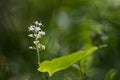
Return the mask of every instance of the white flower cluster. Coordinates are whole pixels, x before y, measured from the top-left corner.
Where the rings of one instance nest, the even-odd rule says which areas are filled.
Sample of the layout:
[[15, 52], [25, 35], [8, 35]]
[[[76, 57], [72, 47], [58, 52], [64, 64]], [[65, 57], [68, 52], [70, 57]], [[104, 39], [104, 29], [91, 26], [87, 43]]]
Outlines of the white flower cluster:
[[29, 49], [44, 50], [45, 48], [45, 46], [39, 42], [40, 38], [44, 35], [45, 35], [45, 32], [41, 30], [42, 25], [43, 26], [41, 22], [35, 21], [32, 25], [31, 24], [29, 28], [28, 26], [28, 28], [31, 33], [31, 34], [28, 35], [29, 37], [34, 38], [33, 44], [34, 42], [35, 46], [29, 46]]

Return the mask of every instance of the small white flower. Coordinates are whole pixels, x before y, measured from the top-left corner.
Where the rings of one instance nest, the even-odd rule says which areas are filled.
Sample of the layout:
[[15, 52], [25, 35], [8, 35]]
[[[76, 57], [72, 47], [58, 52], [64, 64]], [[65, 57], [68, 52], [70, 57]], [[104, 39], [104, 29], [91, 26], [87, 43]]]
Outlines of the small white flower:
[[29, 46], [29, 49], [37, 49], [33, 46]]
[[40, 23], [38, 23], [39, 26], [43, 26], [42, 25], [41, 21]]
[[39, 43], [38, 46], [39, 49], [41, 50], [45, 50], [45, 46]]
[[41, 36], [45, 35], [45, 32], [41, 31], [39, 31], [37, 35], [34, 35], [38, 38], [41, 38]]
[[43, 26], [42, 25], [41, 21], [40, 23], [37, 21], [36, 21], [33, 23], [39, 26]]
[[38, 21], [33, 22], [37, 25], [39, 24]]
[[41, 47], [44, 51], [46, 47], [43, 45]]
[[33, 41], [34, 44], [38, 44], [40, 42], [38, 41]]
[[45, 32], [43, 31], [41, 31], [37, 34], [40, 35], [45, 35]]
[[33, 47], [31, 46], [29, 46], [29, 49], [33, 49]]
[[35, 30], [36, 32], [41, 30], [41, 28], [39, 27], [35, 27]]
[[28, 27], [29, 31], [34, 31], [35, 26], [34, 25], [30, 25], [32, 26]]
[[33, 34], [29, 34], [28, 36], [30, 37], [34, 37]]

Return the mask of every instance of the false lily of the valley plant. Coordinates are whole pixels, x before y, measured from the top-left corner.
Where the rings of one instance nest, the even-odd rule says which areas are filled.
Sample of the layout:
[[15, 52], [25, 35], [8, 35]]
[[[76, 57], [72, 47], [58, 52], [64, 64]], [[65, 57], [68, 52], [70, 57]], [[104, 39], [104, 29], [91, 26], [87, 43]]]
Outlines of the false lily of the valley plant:
[[[48, 80], [50, 80], [50, 78], [54, 73], [59, 71], [62, 70], [63, 70], [69, 67], [76, 62], [77, 62], [82, 59], [90, 55], [99, 48], [95, 47], [93, 47], [87, 50], [79, 51], [63, 56], [56, 58], [55, 58], [51, 60], [46, 60], [40, 63], [40, 52], [41, 50], [45, 50], [45, 45], [43, 45], [40, 41], [41, 38], [43, 38], [41, 37], [45, 35], [45, 32], [41, 29], [43, 25], [42, 24], [41, 22], [35, 21], [32, 25], [31, 24], [29, 28], [28, 26], [28, 28], [30, 32], [30, 34], [28, 36], [34, 39], [33, 44], [34, 44], [33, 46], [29, 46], [29, 49], [33, 49], [36, 50], [38, 58], [38, 62], [39, 68], [38, 66], [38, 71], [43, 72], [48, 72], [49, 76], [47, 79]], [[82, 78], [84, 77], [82, 76], [80, 76], [80, 80], [83, 80]]]
[[41, 44], [40, 41], [41, 37], [45, 35], [45, 33], [46, 32], [42, 31], [41, 27], [43, 26], [41, 22], [36, 21], [28, 27], [30, 34], [28, 36], [34, 39], [33, 43], [35, 44], [33, 46], [29, 46], [29, 49], [35, 49], [37, 53], [38, 59], [38, 64], [40, 64], [40, 52], [41, 50], [45, 50], [45, 45]]

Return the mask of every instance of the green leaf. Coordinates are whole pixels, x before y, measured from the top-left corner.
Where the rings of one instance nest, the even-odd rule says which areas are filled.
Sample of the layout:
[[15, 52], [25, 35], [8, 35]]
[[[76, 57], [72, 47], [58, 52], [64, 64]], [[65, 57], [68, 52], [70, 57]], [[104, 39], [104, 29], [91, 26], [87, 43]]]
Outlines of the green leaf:
[[44, 72], [48, 72], [50, 77], [51, 76], [56, 72], [64, 69], [65, 69], [69, 67], [74, 63], [81, 59], [86, 57], [87, 56], [91, 54], [96, 50], [97, 50], [97, 47], [93, 47], [87, 50], [81, 51], [79, 51], [74, 53], [64, 56], [57, 58], [54, 59], [49, 61], [47, 60], [43, 62], [39, 65], [40, 67], [39, 66], [38, 71]]

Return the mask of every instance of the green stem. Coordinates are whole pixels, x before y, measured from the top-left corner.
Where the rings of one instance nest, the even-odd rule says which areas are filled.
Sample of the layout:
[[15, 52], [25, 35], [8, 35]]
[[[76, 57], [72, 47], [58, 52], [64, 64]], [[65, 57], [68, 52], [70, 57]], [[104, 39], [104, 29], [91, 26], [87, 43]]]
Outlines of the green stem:
[[[38, 60], [38, 66], [40, 63], [40, 56], [38, 47], [38, 43], [37, 43], [36, 44], [36, 48]], [[37, 42], [38, 41], [38, 38], [35, 38], [35, 41]]]
[[80, 61], [78, 61], [79, 70], [80, 74], [80, 80], [84, 80], [84, 78], [83, 73], [81, 68]]
[[45, 72], [44, 75], [46, 79], [46, 80], [50, 80], [50, 78]]
[[37, 47], [37, 52], [38, 60], [38, 64], [40, 64], [40, 58], [39, 49]]

